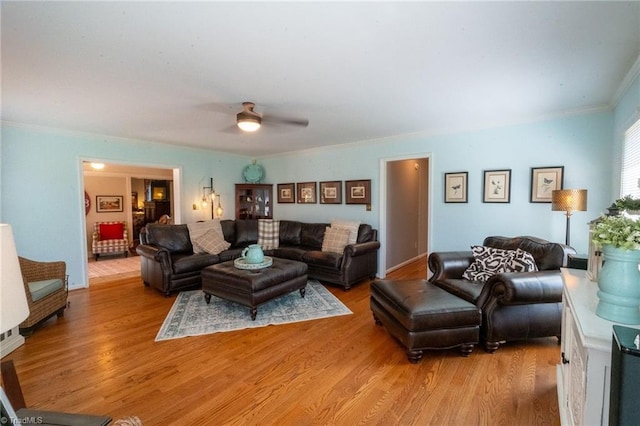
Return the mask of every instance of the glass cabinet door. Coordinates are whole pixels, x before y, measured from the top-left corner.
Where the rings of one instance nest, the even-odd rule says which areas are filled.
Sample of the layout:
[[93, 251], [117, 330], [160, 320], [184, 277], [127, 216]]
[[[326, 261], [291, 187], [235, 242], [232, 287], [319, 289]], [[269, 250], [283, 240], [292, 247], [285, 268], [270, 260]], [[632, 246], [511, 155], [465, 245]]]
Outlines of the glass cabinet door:
[[256, 219], [273, 218], [273, 210], [272, 185], [268, 184], [236, 184], [235, 209], [236, 207], [236, 219]]

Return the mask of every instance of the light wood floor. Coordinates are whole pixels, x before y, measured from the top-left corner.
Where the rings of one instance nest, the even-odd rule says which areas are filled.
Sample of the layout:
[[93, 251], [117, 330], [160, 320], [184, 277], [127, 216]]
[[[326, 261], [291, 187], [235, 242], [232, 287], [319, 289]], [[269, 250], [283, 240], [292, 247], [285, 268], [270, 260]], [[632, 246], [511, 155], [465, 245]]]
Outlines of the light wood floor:
[[[457, 350], [431, 351], [416, 365], [408, 363], [403, 348], [380, 327], [375, 325], [369, 307], [369, 282], [362, 283], [345, 292], [335, 287], [328, 288], [353, 311], [354, 315], [249, 330], [180, 339], [155, 343], [153, 339], [176, 297], [166, 298], [159, 292], [143, 286], [139, 278], [122, 278], [70, 293], [71, 306], [63, 319], [51, 319], [19, 348], [7, 356], [14, 360], [28, 406], [35, 408], [110, 415], [115, 418], [137, 414], [146, 425], [291, 425], [348, 425], [363, 424], [386, 425], [559, 425], [555, 372], [560, 350], [555, 338], [507, 344], [491, 355], [478, 348], [467, 358], [459, 357]], [[426, 261], [421, 260], [391, 273], [388, 278], [423, 278], [426, 273]]]

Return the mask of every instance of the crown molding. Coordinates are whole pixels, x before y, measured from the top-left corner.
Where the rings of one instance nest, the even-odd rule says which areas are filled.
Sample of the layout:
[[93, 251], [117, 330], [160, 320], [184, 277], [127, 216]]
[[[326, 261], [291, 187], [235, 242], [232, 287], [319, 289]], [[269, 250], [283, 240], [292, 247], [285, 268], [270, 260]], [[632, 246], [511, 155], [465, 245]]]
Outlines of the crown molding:
[[613, 107], [617, 106], [621, 99], [624, 95], [629, 89], [634, 82], [640, 75], [640, 55], [639, 55], [629, 71], [624, 78], [615, 93], [611, 101], [612, 108]]

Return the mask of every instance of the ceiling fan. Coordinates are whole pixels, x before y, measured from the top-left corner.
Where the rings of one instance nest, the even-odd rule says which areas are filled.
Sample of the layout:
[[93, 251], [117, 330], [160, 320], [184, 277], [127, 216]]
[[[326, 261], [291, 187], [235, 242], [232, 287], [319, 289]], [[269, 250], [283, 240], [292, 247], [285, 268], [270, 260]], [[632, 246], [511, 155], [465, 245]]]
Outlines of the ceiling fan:
[[255, 106], [255, 102], [243, 102], [242, 104], [243, 110], [236, 115], [237, 126], [242, 130], [246, 132], [253, 132], [259, 129], [264, 121], [265, 124], [280, 124], [307, 127], [309, 123], [309, 121], [305, 119], [289, 118], [272, 115], [262, 115], [254, 111]]

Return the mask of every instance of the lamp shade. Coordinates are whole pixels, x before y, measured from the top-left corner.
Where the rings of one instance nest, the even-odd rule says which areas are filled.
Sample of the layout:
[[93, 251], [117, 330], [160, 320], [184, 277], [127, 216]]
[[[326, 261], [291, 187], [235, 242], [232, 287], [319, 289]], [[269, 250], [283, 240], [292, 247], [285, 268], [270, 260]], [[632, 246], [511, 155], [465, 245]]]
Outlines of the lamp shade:
[[29, 311], [24, 286], [11, 226], [7, 224], [0, 224], [0, 332], [3, 333], [16, 327], [28, 317]]
[[587, 190], [583, 189], [569, 189], [565, 190], [552, 190], [552, 211], [564, 211], [570, 213], [574, 211], [586, 211], [587, 207]]

